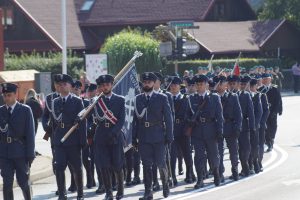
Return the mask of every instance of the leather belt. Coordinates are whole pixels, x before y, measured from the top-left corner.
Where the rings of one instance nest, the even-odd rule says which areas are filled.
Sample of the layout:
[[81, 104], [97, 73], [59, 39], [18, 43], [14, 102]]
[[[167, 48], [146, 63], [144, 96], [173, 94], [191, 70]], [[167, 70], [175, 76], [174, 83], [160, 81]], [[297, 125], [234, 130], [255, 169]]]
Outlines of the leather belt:
[[73, 125], [74, 124], [69, 124], [60, 122], [58, 125], [60, 128], [72, 127]]
[[184, 121], [181, 119], [175, 119], [175, 123], [178, 124], [182, 123]]
[[4, 142], [8, 144], [10, 144], [10, 143], [19, 141], [23, 143], [25, 140], [25, 138], [21, 137], [10, 137], [5, 135], [4, 137], [3, 134], [0, 138], [0, 141]]
[[145, 121], [141, 121], [140, 124], [147, 128], [155, 126], [163, 126], [163, 122], [153, 122]]
[[232, 118], [225, 118], [224, 121], [226, 123], [230, 122], [234, 122], [235, 120]]
[[198, 121], [198, 122], [202, 123], [206, 123], [215, 122], [216, 121], [215, 118], [204, 118], [200, 117]]
[[98, 124], [103, 127], [108, 128], [112, 127], [114, 125], [112, 123], [103, 121], [99, 121]]

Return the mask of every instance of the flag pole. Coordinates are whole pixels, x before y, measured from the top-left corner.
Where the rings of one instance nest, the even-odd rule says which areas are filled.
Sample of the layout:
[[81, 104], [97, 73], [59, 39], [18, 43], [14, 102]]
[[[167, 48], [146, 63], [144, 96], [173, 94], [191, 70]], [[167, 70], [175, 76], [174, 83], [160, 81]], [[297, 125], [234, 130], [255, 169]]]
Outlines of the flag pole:
[[[79, 125], [80, 122], [85, 119], [92, 110], [96, 105], [98, 101], [102, 94], [102, 93], [99, 95], [98, 95], [94, 102], [89, 106], [85, 109], [81, 111], [78, 115], [79, 119], [78, 122], [75, 123], [64, 136], [61, 140], [61, 143], [63, 143], [73, 132]], [[131, 66], [135, 61], [137, 58], [143, 55], [141, 52], [137, 51], [136, 51], [131, 59], [122, 69], [115, 77], [115, 79], [113, 85], [115, 85], [120, 79], [124, 74]]]
[[67, 43], [66, 45], [67, 41], [66, 20], [66, 0], [62, 0], [61, 7], [62, 21], [62, 72], [63, 74], [67, 74]]

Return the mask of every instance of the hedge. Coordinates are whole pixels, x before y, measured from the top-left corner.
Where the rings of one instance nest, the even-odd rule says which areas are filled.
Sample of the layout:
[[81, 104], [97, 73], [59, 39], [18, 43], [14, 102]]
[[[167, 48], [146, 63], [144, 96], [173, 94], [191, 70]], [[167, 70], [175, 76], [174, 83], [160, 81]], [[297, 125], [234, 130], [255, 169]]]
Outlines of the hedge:
[[[33, 53], [29, 55], [30, 54], [22, 54], [19, 56], [11, 54], [5, 54], [5, 70], [23, 70], [34, 69], [38, 71], [43, 72], [61, 73], [62, 71], [62, 54], [60, 53], [51, 53], [45, 54]], [[68, 74], [75, 78], [79, 78], [79, 76], [80, 72], [84, 70], [84, 59], [73, 54], [73, 55], [69, 52], [67, 63]]]

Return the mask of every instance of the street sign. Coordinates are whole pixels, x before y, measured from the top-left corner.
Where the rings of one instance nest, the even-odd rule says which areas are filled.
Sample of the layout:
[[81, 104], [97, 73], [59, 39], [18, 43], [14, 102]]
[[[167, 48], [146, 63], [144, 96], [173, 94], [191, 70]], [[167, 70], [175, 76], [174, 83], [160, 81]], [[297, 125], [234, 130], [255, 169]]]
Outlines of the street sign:
[[184, 53], [188, 55], [196, 54], [200, 49], [200, 45], [195, 41], [186, 41], [183, 45]]
[[192, 21], [172, 21], [168, 23], [170, 27], [171, 26], [172, 27], [185, 28], [194, 26], [194, 22]]
[[170, 41], [166, 42], [161, 42], [160, 45], [160, 56], [164, 57], [172, 55], [172, 42]]

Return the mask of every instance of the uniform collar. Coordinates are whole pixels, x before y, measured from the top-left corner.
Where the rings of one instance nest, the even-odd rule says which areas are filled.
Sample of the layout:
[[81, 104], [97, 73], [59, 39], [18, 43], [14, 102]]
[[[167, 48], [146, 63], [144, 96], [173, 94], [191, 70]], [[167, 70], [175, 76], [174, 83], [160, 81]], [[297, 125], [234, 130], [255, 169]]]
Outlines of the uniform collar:
[[71, 94], [70, 92], [67, 96], [63, 97], [60, 95], [60, 96], [63, 100], [64, 98], [66, 102], [69, 98], [70, 96], [71, 98]]
[[153, 90], [151, 92], [147, 93], [145, 91], [145, 97], [150, 96], [150, 99], [153, 94], [154, 93], [158, 93]]
[[109, 101], [113, 95], [113, 94], [112, 92], [109, 96], [105, 95], [105, 99], [106, 97]]
[[11, 113], [13, 113], [13, 111], [18, 102], [17, 101], [11, 106], [6, 105], [7, 110], [10, 106], [11, 110]]
[[178, 98], [181, 94], [180, 92], [179, 92], [175, 95], [172, 96], [175, 97], [177, 100]]
[[204, 97], [208, 94], [208, 91], [203, 92], [205, 93], [199, 93], [197, 92], [198, 95]]

